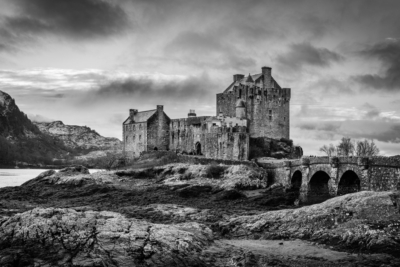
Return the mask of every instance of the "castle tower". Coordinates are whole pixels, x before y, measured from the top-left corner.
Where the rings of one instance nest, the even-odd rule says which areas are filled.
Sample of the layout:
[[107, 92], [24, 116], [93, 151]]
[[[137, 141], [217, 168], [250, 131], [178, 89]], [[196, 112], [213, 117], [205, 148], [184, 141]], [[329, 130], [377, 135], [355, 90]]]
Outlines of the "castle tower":
[[191, 117], [196, 117], [196, 115], [195, 110], [190, 110], [188, 114], [189, 119]]
[[[249, 120], [248, 130], [251, 138], [271, 138], [275, 139], [286, 138], [290, 138], [289, 133], [290, 122], [289, 119], [289, 114], [291, 90], [288, 88], [282, 88], [272, 76], [272, 68], [264, 66], [259, 73], [246, 75], [246, 76], [237, 74], [233, 76], [233, 82], [221, 93], [217, 95], [217, 115], [221, 112], [227, 117], [245, 118]], [[244, 102], [238, 101], [243, 100]]]

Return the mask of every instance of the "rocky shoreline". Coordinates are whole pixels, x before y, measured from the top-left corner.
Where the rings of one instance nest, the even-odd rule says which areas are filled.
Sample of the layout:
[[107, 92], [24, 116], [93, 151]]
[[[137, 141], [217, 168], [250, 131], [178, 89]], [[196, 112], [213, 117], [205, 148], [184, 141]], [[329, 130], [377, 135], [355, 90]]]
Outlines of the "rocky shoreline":
[[269, 185], [267, 175], [263, 169], [249, 166], [219, 166], [182, 164], [178, 163], [144, 169], [91, 173], [84, 167], [69, 167], [57, 172], [50, 170], [18, 187], [0, 188], [0, 266], [400, 266], [400, 205], [398, 192], [373, 192], [365, 191], [334, 198], [319, 204], [308, 206], [295, 206], [296, 193], [285, 190], [281, 185]]

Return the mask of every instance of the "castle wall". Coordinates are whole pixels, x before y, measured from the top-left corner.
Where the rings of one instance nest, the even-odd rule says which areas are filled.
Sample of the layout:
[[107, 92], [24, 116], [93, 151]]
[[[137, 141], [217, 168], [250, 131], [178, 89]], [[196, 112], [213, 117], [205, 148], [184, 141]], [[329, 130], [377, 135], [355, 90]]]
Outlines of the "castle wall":
[[[237, 120], [237, 123], [244, 126], [231, 127], [216, 125], [212, 125], [214, 121], [215, 117], [197, 117], [195, 118], [188, 118], [171, 120], [170, 127], [170, 145], [171, 149], [192, 154], [197, 154], [196, 144], [200, 143], [201, 149], [201, 153], [204, 157], [232, 160], [247, 160], [249, 155], [249, 136], [246, 132], [246, 126], [247, 122], [244, 120]], [[236, 120], [231, 118], [225, 118], [221, 120], [227, 124], [236, 124]]]
[[201, 151], [204, 155], [206, 147], [204, 146], [205, 142], [205, 138], [204, 134], [207, 128], [206, 119], [210, 117], [203, 116], [205, 117], [184, 118], [180, 119], [175, 119], [171, 120], [170, 125], [170, 149], [188, 153], [194, 152], [196, 148], [195, 146], [198, 141], [201, 145]]
[[237, 97], [234, 93], [230, 92], [226, 93], [221, 93], [216, 95], [217, 101], [217, 115], [221, 112], [226, 116], [231, 117], [235, 117], [236, 114], [235, 105], [238, 98]]
[[285, 138], [290, 139], [290, 89], [272, 88], [264, 88], [257, 86], [240, 85], [231, 91], [226, 93], [217, 94], [217, 115], [221, 112], [226, 116], [236, 117], [236, 101], [240, 98], [246, 101], [246, 118], [250, 121], [249, 128], [250, 137], [267, 137], [276, 139]]
[[150, 117], [147, 123], [148, 126], [147, 131], [147, 150], [169, 150], [170, 146], [170, 140], [169, 136], [170, 126], [169, 128], [170, 121], [169, 117], [163, 112], [162, 107], [158, 107], [157, 111], [154, 115]]
[[206, 151], [205, 156], [211, 158], [215, 158], [231, 160], [247, 160], [249, 156], [249, 135], [245, 131], [246, 127], [212, 127], [209, 132], [205, 134], [206, 138]]
[[146, 121], [141, 123], [137, 123], [127, 124], [123, 126], [124, 148], [125, 155], [130, 158], [139, 157], [141, 152], [147, 150], [147, 125]]

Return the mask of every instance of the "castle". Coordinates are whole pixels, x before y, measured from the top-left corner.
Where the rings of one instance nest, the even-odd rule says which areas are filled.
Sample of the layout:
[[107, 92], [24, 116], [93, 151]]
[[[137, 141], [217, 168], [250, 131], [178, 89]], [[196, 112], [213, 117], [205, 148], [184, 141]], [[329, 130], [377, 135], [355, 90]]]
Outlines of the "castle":
[[268, 67], [262, 67], [262, 73], [247, 76], [240, 74], [233, 75], [233, 81], [224, 92], [217, 94], [216, 116], [196, 116], [195, 111], [191, 109], [187, 118], [175, 119], [170, 119], [164, 111], [161, 105], [153, 110], [139, 112], [135, 109], [130, 109], [129, 116], [123, 123], [123, 130], [124, 152], [126, 156], [131, 158], [138, 157], [142, 151], [155, 150], [169, 150], [212, 158], [236, 160], [248, 160], [252, 150], [262, 150], [265, 146], [269, 146], [268, 140], [289, 140], [290, 134], [290, 107], [291, 89], [287, 88], [281, 88], [272, 75], [272, 69]]

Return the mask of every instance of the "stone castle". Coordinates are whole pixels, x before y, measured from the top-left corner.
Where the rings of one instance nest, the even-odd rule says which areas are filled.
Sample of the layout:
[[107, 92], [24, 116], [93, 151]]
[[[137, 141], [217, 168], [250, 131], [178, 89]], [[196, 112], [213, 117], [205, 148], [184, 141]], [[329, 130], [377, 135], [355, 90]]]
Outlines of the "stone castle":
[[156, 109], [139, 112], [135, 109], [130, 109], [129, 116], [123, 123], [123, 130], [124, 152], [126, 156], [132, 158], [140, 156], [140, 152], [152, 150], [171, 150], [186, 154], [201, 155], [212, 158], [235, 160], [248, 160], [253, 150], [262, 151], [267, 151], [271, 145], [271, 140], [283, 140], [290, 141], [290, 107], [291, 89], [281, 87], [272, 76], [272, 69], [268, 67], [262, 67], [262, 73], [247, 76], [240, 74], [233, 75], [233, 81], [224, 92], [217, 94], [216, 116], [196, 116], [195, 110], [190, 110], [187, 118], [170, 119], [163, 110], [163, 106], [159, 105]]

